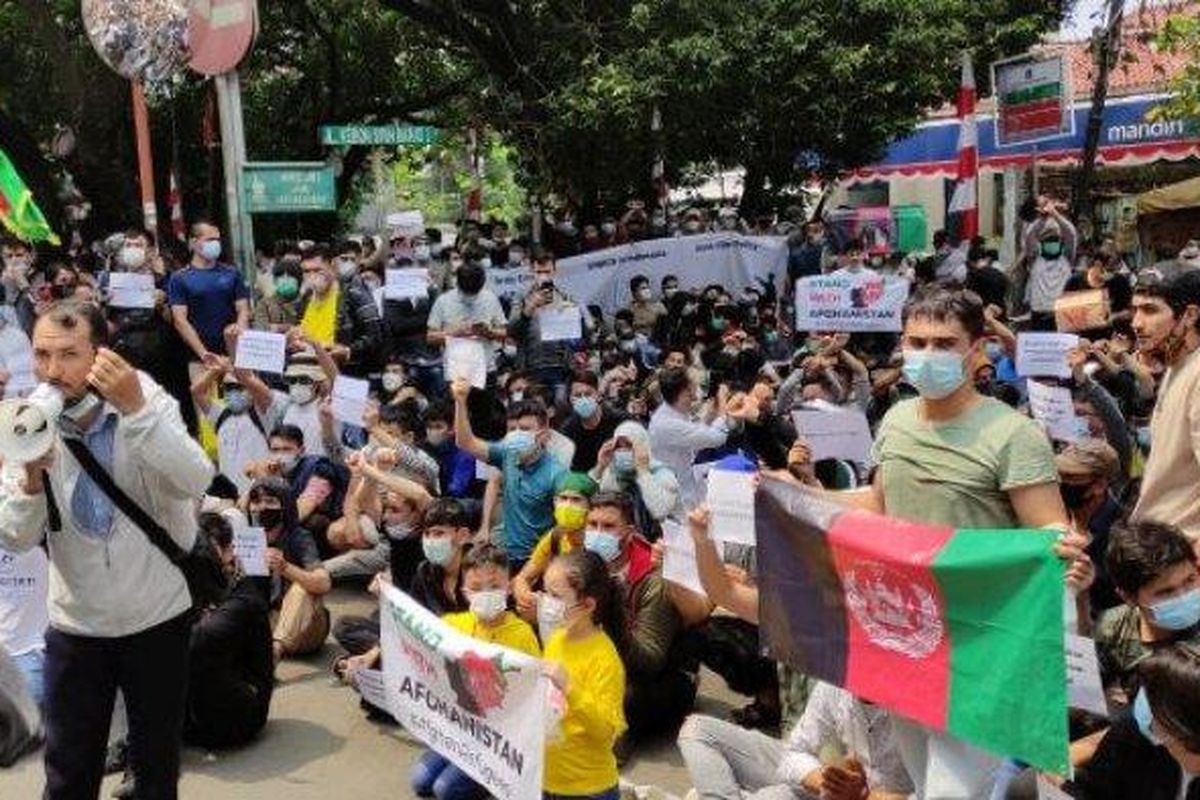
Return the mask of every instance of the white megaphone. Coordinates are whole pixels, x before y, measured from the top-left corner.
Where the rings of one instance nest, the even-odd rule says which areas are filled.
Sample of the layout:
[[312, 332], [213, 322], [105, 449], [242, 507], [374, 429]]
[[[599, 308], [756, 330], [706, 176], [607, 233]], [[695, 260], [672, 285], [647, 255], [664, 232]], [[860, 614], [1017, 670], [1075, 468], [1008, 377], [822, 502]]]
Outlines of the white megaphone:
[[35, 461], [45, 455], [52, 446], [57, 427], [57, 422], [63, 408], [63, 398], [61, 392], [48, 384], [40, 384], [28, 397], [11, 399], [0, 402], [0, 459], [20, 464]]

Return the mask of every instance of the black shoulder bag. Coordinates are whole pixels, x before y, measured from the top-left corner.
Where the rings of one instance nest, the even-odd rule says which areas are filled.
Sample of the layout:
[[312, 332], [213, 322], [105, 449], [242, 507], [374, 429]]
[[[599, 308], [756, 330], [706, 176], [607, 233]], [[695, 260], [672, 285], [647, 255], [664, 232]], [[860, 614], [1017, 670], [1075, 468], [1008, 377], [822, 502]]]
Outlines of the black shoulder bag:
[[[195, 609], [225, 594], [225, 582], [217, 561], [210, 553], [210, 547], [203, 536], [197, 536], [193, 549], [189, 552], [180, 547], [161, 526], [119, 487], [90, 450], [81, 440], [63, 436], [62, 441], [84, 470], [117, 508], [146, 535], [149, 540], [184, 574]], [[52, 511], [50, 515], [51, 529], [55, 530], [62, 523], [52, 495], [48, 495]]]

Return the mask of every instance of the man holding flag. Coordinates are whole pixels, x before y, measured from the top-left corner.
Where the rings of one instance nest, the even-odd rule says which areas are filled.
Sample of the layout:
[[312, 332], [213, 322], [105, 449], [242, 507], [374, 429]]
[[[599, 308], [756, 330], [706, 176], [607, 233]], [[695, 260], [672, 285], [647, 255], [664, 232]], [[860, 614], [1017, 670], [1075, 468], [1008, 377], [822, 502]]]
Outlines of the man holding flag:
[[[996, 530], [1049, 528], [1063, 531], [1056, 548], [1060, 558], [1073, 562], [1066, 576], [1075, 587], [1091, 581], [1091, 565], [1082, 551], [1086, 538], [1069, 530], [1068, 518], [1061, 499], [1051, 444], [1037, 423], [996, 400], [977, 393], [968, 368], [983, 346], [984, 320], [982, 304], [975, 294], [960, 290], [934, 288], [915, 294], [903, 313], [904, 377], [919, 391], [919, 397], [896, 404], [881, 421], [873, 454], [877, 468], [870, 486], [857, 490], [821, 493], [840, 505], [910, 521], [951, 528]], [[960, 740], [898, 718], [894, 721], [898, 745], [920, 798], [988, 798], [1001, 760]]]

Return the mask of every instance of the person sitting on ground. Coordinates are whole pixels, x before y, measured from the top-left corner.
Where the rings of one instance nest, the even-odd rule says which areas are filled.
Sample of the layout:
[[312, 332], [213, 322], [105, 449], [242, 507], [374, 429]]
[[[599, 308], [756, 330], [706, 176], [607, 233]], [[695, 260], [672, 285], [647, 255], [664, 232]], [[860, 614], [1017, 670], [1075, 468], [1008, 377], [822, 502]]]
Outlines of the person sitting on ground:
[[599, 390], [599, 380], [595, 373], [587, 370], [579, 370], [572, 376], [569, 386], [569, 391], [572, 413], [562, 422], [561, 433], [571, 439], [576, 446], [570, 469], [579, 472], [590, 471], [596, 464], [601, 447], [612, 437], [617, 425], [624, 420], [624, 415], [602, 401]]
[[[684, 723], [678, 735], [678, 746], [698, 795], [705, 800], [741, 800], [746, 797], [817, 798], [824, 800], [903, 800], [914, 791], [893, 738], [889, 713], [885, 709], [858, 699], [839, 687], [818, 681], [799, 721], [785, 741], [710, 716], [690, 715]], [[841, 754], [834, 761], [828, 757], [831, 749]]]
[[439, 481], [443, 495], [448, 497], [465, 498], [477, 495], [476, 460], [455, 442], [453, 427], [453, 408], [449, 403], [442, 401], [431, 406], [424, 417], [425, 433], [424, 450], [438, 463]]
[[[244, 370], [235, 370], [227, 357], [215, 357], [211, 366], [207, 366], [190, 389], [196, 408], [213, 424], [217, 439], [218, 472], [232, 480], [240, 492], [247, 492], [253, 480], [245, 471], [253, 463], [267, 458], [269, 453], [266, 421], [282, 416], [282, 405], [261, 380]], [[214, 399], [214, 388], [219, 382], [222, 392], [222, 399]]]
[[248, 511], [251, 524], [264, 530], [268, 546], [266, 559], [271, 576], [271, 605], [279, 611], [273, 630], [273, 655], [276, 662], [285, 657], [306, 655], [320, 650], [329, 632], [330, 622], [328, 610], [324, 606], [322, 597], [330, 591], [332, 584], [328, 571], [324, 568], [311, 533], [301, 525], [290, 486], [279, 477], [257, 479], [248, 493]]
[[[469, 601], [469, 610], [445, 615], [442, 620], [455, 630], [482, 641], [499, 645], [540, 658], [541, 650], [532, 628], [508, 609], [509, 595], [509, 567], [506, 555], [499, 548], [486, 544], [469, 551], [462, 559], [463, 593]], [[434, 797], [438, 800], [480, 800], [487, 796], [487, 791], [447, 758], [429, 748], [418, 760], [411, 771], [410, 784], [415, 794], [421, 797]]]
[[584, 531], [591, 498], [597, 488], [595, 482], [586, 474], [577, 472], [565, 473], [560, 480], [554, 499], [554, 527], [539, 540], [529, 560], [516, 576], [513, 583], [513, 592], [518, 613], [527, 620], [535, 621], [537, 609], [537, 590], [540, 586], [545, 570], [552, 558], [563, 553], [584, 547]]
[[661, 538], [661, 524], [664, 519], [680, 513], [679, 482], [669, 468], [652, 458], [649, 434], [641, 424], [627, 419], [616, 427], [613, 438], [603, 445], [591, 475], [602, 491], [623, 493], [630, 498], [636, 527], [640, 535], [651, 543]]
[[190, 636], [187, 710], [183, 736], [189, 744], [206, 748], [225, 748], [241, 746], [252, 740], [266, 724], [273, 690], [272, 635], [269, 618], [268, 579], [246, 576], [234, 552], [232, 527], [228, 519], [220, 514], [200, 514], [199, 527], [227, 580], [227, 594], [202, 608], [192, 627]]
[[351, 474], [351, 488], [346, 497], [342, 517], [330, 524], [327, 534], [328, 546], [338, 554], [325, 560], [325, 566], [334, 581], [349, 578], [369, 578], [386, 569], [390, 563], [390, 538], [382, 533], [380, 526], [381, 510], [375, 481], [363, 478], [362, 469], [365, 459], [360, 453], [353, 453], [346, 462]]

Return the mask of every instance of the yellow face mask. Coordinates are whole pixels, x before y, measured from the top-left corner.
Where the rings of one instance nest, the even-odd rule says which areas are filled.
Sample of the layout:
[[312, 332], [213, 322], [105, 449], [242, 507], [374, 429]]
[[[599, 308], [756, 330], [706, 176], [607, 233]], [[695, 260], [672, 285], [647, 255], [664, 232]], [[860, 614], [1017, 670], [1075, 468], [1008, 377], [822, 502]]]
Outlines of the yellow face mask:
[[569, 531], [578, 531], [584, 528], [588, 511], [584, 508], [573, 504], [565, 503], [556, 503], [554, 509], [554, 516], [556, 524], [559, 528]]

